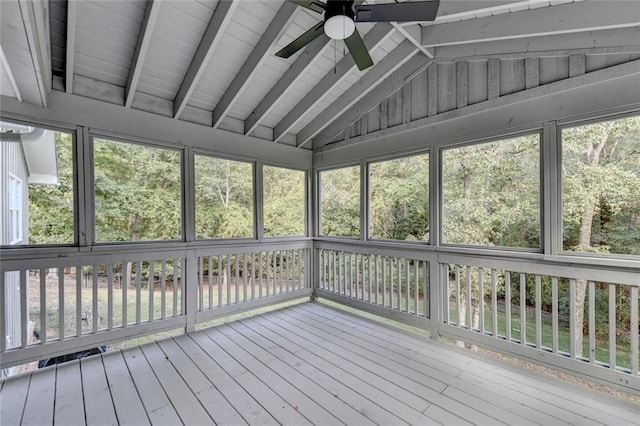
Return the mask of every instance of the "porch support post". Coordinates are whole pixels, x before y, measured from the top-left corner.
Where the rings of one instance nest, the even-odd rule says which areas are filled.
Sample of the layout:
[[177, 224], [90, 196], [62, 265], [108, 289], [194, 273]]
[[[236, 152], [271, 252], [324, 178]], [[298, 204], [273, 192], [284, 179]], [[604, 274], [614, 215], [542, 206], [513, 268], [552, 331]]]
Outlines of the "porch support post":
[[[440, 187], [440, 179], [441, 151], [433, 145], [429, 153], [429, 215], [430, 219], [429, 232], [429, 244], [436, 247], [440, 245], [441, 235], [440, 228], [441, 230]], [[442, 310], [441, 295], [446, 295], [446, 289], [440, 287], [445, 285], [442, 277], [446, 276], [441, 273], [443, 268], [440, 265], [436, 254], [429, 259], [429, 291], [424, 293], [429, 297], [430, 338], [437, 340], [439, 337], [439, 327], [442, 322]]]

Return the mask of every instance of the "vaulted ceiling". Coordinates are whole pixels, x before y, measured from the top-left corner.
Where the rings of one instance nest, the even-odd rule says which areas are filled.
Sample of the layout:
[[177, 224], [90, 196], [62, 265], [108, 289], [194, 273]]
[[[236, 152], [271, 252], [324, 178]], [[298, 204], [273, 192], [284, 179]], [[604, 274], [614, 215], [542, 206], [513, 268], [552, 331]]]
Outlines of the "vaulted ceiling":
[[[31, 2], [26, 0], [1, 1], [1, 94], [46, 107], [51, 89], [151, 113], [306, 149], [317, 148], [351, 134], [355, 122], [364, 133], [388, 126], [391, 112], [383, 104], [404, 90], [415, 93], [402, 119], [402, 98], [399, 102], [400, 123], [491, 100], [496, 97], [623, 63], [631, 63], [637, 73], [640, 54], [640, 3], [635, 1], [468, 1], [442, 0], [435, 22], [357, 24], [375, 64], [360, 72], [341, 41], [330, 40], [325, 34], [286, 60], [273, 54], [323, 18], [320, 14], [283, 0], [103, 0]], [[424, 100], [417, 106], [421, 80], [424, 75]], [[363, 123], [363, 117], [377, 117], [378, 124]], [[437, 88], [439, 96], [426, 92]], [[545, 65], [543, 58], [556, 58]], [[608, 78], [605, 71], [595, 78]]]

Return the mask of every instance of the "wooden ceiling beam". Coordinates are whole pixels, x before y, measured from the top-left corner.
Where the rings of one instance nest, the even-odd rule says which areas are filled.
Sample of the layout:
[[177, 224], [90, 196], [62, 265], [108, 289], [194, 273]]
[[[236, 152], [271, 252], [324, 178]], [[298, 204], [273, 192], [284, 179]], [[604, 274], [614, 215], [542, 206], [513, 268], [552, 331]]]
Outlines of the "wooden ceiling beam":
[[[344, 77], [356, 67], [351, 55], [345, 55], [338, 63], [334, 69], [330, 70], [314, 88], [274, 127], [274, 142], [277, 142], [313, 108], [318, 103], [324, 98], [329, 91], [342, 81]], [[377, 23], [364, 37], [364, 42], [370, 52], [386, 40], [392, 33], [395, 29], [388, 23]]]
[[617, 2], [582, 2], [565, 4], [515, 12], [508, 15], [491, 16], [470, 20], [440, 24], [423, 27], [421, 37], [423, 47], [429, 47], [453, 45], [536, 37], [620, 28], [640, 26], [640, 9], [636, 2], [615, 1]]
[[352, 106], [361, 99], [368, 93], [384, 82], [390, 75], [402, 65], [413, 57], [418, 51], [411, 41], [405, 40], [383, 59], [376, 64], [361, 78], [352, 86], [348, 89], [316, 117], [296, 135], [296, 146], [303, 147], [311, 142], [312, 138], [330, 125], [340, 117]]
[[183, 82], [178, 91], [174, 103], [174, 118], [179, 118], [187, 104], [189, 99], [206, 68], [213, 53], [220, 41], [230, 21], [232, 16], [238, 5], [239, 0], [234, 1], [219, 1], [190, 65], [185, 75]]
[[225, 92], [213, 111], [213, 127], [218, 127], [246, 88], [256, 72], [271, 53], [270, 50], [273, 45], [287, 28], [289, 22], [298, 5], [285, 1], [278, 11], [248, 57], [232, 82]]
[[147, 54], [151, 40], [152, 33], [158, 18], [161, 0], [148, 0], [147, 3], [144, 16], [129, 73], [127, 83], [125, 90], [125, 107], [130, 107], [133, 101], [133, 99], [143, 66], [145, 58]]
[[77, 7], [78, 3], [75, 1], [68, 1], [67, 4], [66, 38], [65, 57], [65, 89], [66, 93], [73, 93], [73, 82], [75, 53], [75, 41], [77, 17]]

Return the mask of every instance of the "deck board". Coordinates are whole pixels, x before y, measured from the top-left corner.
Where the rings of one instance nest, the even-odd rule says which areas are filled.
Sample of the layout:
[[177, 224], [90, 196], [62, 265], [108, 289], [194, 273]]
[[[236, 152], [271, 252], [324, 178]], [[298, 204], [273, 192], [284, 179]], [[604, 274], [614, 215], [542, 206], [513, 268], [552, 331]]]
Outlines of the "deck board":
[[73, 362], [10, 378], [0, 383], [0, 424], [162, 424], [299, 425], [310, 424], [389, 425], [412, 424], [516, 424], [520, 425], [591, 424], [632, 425], [640, 420], [640, 406], [535, 372], [425, 339], [319, 303], [304, 303], [189, 334]]

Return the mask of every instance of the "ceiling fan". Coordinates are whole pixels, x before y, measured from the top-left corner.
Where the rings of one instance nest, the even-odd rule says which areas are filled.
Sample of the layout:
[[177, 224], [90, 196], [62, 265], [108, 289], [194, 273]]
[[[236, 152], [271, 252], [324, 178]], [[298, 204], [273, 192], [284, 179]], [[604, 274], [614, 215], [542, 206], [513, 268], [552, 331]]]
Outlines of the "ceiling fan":
[[439, 0], [396, 3], [354, 5], [354, 0], [327, 0], [326, 4], [316, 0], [287, 0], [317, 13], [324, 13], [324, 19], [275, 54], [286, 59], [324, 33], [332, 39], [344, 41], [359, 70], [363, 70], [373, 65], [373, 61], [365, 45], [363, 40], [355, 26], [355, 22], [410, 22], [433, 21], [436, 17], [439, 4]]

